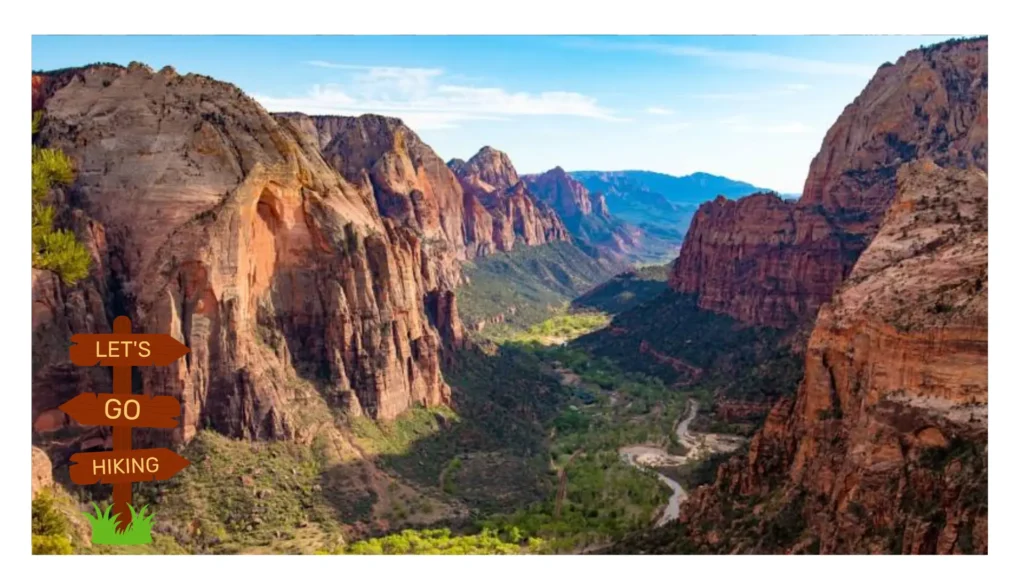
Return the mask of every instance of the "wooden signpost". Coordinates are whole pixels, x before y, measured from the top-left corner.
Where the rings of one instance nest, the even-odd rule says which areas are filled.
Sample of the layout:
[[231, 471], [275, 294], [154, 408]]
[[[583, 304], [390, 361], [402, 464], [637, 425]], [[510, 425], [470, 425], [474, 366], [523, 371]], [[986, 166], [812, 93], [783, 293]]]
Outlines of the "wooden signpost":
[[166, 334], [132, 334], [130, 318], [122, 316], [115, 318], [112, 334], [77, 334], [72, 336], [71, 361], [78, 366], [109, 366], [113, 368], [113, 394], [82, 393], [58, 407], [81, 424], [113, 427], [113, 451], [77, 453], [71, 456], [71, 480], [77, 484], [113, 484], [113, 514], [117, 514], [118, 530], [124, 530], [131, 521], [132, 482], [167, 480], [190, 464], [188, 460], [165, 448], [132, 450], [132, 431], [133, 427], [173, 428], [178, 426], [181, 407], [178, 399], [168, 396], [151, 396], [131, 394], [131, 366], [166, 366], [188, 353], [190, 349]]

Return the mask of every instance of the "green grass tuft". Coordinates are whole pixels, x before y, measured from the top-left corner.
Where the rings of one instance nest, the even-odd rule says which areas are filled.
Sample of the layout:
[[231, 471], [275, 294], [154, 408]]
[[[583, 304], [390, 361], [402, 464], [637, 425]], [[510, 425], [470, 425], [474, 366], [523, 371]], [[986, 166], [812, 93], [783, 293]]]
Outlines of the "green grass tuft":
[[141, 510], [137, 511], [129, 504], [132, 520], [122, 532], [117, 529], [118, 514], [111, 515], [112, 505], [108, 505], [105, 509], [101, 510], [94, 502], [92, 506], [97, 514], [93, 515], [87, 512], [83, 513], [89, 521], [92, 528], [92, 544], [119, 545], [135, 545], [148, 544], [152, 542], [151, 532], [153, 524], [154, 514], [150, 512], [147, 516], [148, 505], [144, 505]]

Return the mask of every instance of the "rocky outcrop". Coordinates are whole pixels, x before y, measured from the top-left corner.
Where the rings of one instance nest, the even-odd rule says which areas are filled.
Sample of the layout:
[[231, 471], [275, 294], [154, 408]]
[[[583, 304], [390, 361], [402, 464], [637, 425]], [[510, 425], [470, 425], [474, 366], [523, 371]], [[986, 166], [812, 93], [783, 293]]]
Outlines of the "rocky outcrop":
[[467, 245], [476, 246], [476, 255], [485, 255], [498, 251], [511, 252], [517, 241], [527, 246], [535, 246], [550, 242], [571, 240], [569, 234], [558, 215], [553, 209], [536, 199], [522, 182], [507, 155], [486, 145], [468, 161], [454, 159], [447, 164], [459, 178], [465, 192]]
[[664, 239], [648, 233], [646, 229], [628, 223], [609, 213], [603, 194], [594, 195], [559, 166], [540, 175], [528, 175], [522, 178], [531, 192], [544, 203], [553, 207], [565, 224], [566, 228], [573, 237], [594, 248], [605, 259], [622, 264], [656, 258], [666, 250]]
[[678, 291], [697, 294], [700, 307], [729, 315], [746, 323], [782, 327], [809, 321], [849, 273], [861, 252], [870, 242], [895, 193], [898, 167], [916, 159], [930, 158], [940, 166], [987, 168], [987, 38], [952, 42], [909, 52], [894, 64], [883, 65], [856, 100], [848, 106], [825, 137], [821, 149], [812, 162], [802, 198], [791, 203], [771, 194], [757, 194], [735, 201], [719, 198], [702, 206], [692, 220], [669, 284]]
[[449, 294], [457, 278], [450, 263], [434, 257], [434, 250], [458, 250], [462, 245], [462, 205], [457, 182], [443, 163], [433, 163], [414, 134], [388, 120], [374, 117], [351, 120], [350, 135], [330, 139], [331, 165], [320, 154], [320, 135], [314, 123], [272, 116], [234, 86], [197, 75], [179, 75], [169, 67], [156, 72], [143, 65], [93, 66], [63, 76], [38, 103], [45, 112], [41, 143], [67, 151], [76, 166], [76, 181], [59, 205], [94, 254], [91, 277], [73, 288], [61, 286], [49, 272], [33, 271], [33, 416], [37, 432], [52, 432], [63, 424], [52, 410], [81, 390], [101, 390], [102, 373], [72, 367], [66, 354], [70, 333], [107, 331], [114, 315], [128, 314], [136, 331], [167, 333], [189, 346], [192, 353], [170, 366], [139, 370], [136, 385], [147, 393], [174, 395], [183, 403], [183, 424], [173, 440], [188, 440], [203, 425], [238, 438], [292, 438], [303, 434], [304, 418], [292, 406], [301, 393], [318, 391], [329, 404], [380, 419], [391, 419], [412, 406], [446, 404], [450, 392], [440, 373], [441, 334], [462, 334]]
[[38, 447], [33, 446], [32, 451], [31, 474], [32, 472], [31, 487], [31, 495], [33, 500], [39, 492], [53, 485], [52, 464], [46, 453]]
[[987, 174], [978, 167], [942, 167], [930, 159], [902, 166], [897, 175], [898, 187], [878, 231], [831, 302], [821, 309], [807, 349], [804, 377], [795, 399], [778, 402], [753, 440], [747, 458], [736, 458], [720, 469], [715, 485], [699, 489], [680, 519], [687, 538], [704, 551], [862, 553], [987, 553], [987, 246]]
[[449, 168], [457, 175], [466, 187], [476, 191], [487, 193], [506, 190], [520, 181], [519, 176], [507, 154], [488, 146], [484, 146], [468, 161], [454, 159], [448, 163]]
[[530, 190], [543, 202], [554, 208], [563, 219], [567, 220], [571, 219], [577, 220], [594, 212], [591, 202], [590, 192], [579, 182], [566, 173], [563, 168], [559, 166], [539, 175], [526, 175], [524, 179]]
[[595, 214], [602, 218], [607, 219], [611, 217], [604, 194], [598, 193], [594, 193], [592, 196], [592, 205], [593, 205]]
[[368, 183], [380, 214], [420, 233], [427, 241], [425, 262], [431, 269], [430, 274], [439, 278], [447, 289], [453, 288], [461, 282], [459, 262], [467, 257], [464, 227], [463, 189], [440, 157], [399, 119], [367, 114], [359, 117], [313, 116], [289, 113], [274, 115], [295, 123], [297, 131], [317, 138], [312, 141], [329, 165], [350, 182]]

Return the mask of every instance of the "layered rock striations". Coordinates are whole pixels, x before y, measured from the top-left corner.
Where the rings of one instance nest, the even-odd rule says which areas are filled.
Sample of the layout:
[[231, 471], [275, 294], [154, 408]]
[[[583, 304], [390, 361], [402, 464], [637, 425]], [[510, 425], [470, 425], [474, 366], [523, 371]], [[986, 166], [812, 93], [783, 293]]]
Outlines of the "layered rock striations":
[[557, 241], [570, 241], [570, 235], [556, 212], [533, 196], [520, 179], [508, 156], [504, 153], [493, 148], [485, 146], [467, 162], [455, 158], [447, 164], [460, 180], [465, 191], [467, 244], [475, 244], [477, 255], [485, 255], [498, 251], [511, 251], [517, 241], [527, 246], [534, 246]]
[[61, 74], [60, 83], [38, 82], [48, 90], [33, 99], [44, 113], [41, 143], [67, 151], [76, 167], [76, 182], [58, 202], [62, 214], [93, 253], [91, 276], [74, 287], [62, 286], [51, 272], [33, 270], [33, 419], [38, 432], [52, 432], [67, 424], [53, 410], [78, 392], [102, 390], [103, 371], [74, 368], [66, 355], [70, 333], [107, 331], [114, 315], [129, 314], [136, 332], [168, 333], [191, 348], [190, 355], [168, 367], [138, 370], [135, 387], [148, 393], [173, 395], [183, 402], [183, 426], [176, 430], [176, 440], [188, 440], [203, 425], [240, 438], [291, 438], [304, 435], [303, 393], [316, 390], [329, 405], [375, 418], [390, 419], [412, 406], [447, 403], [450, 392], [440, 373], [441, 334], [462, 335], [450, 290], [458, 279], [449, 266], [432, 258], [432, 243], [461, 247], [461, 200], [457, 183], [444, 164], [410, 163], [422, 143], [401, 129], [386, 136], [387, 120], [370, 117], [352, 126], [350, 138], [337, 139], [330, 165], [320, 153], [320, 133], [296, 119], [274, 117], [234, 86], [200, 76], [133, 64], [127, 68], [103, 65]]
[[589, 215], [593, 212], [590, 193], [580, 182], [573, 178], [559, 166], [538, 175], [526, 175], [524, 179], [532, 192], [542, 201], [551, 206], [566, 220], [576, 220]]
[[830, 303], [821, 309], [806, 353], [805, 374], [795, 399], [778, 402], [751, 444], [749, 454], [720, 468], [715, 485], [699, 489], [680, 519], [686, 538], [704, 551], [862, 553], [987, 553], [987, 174], [978, 167], [942, 167], [930, 159], [900, 167], [897, 190], [874, 238]]
[[438, 276], [447, 289], [453, 288], [462, 281], [458, 261], [468, 257], [464, 229], [466, 219], [462, 187], [441, 158], [399, 119], [367, 114], [358, 117], [316, 116], [288, 113], [274, 115], [296, 124], [299, 131], [308, 135], [329, 165], [350, 182], [365, 183], [371, 188], [379, 213], [418, 233], [424, 238], [427, 249], [426, 264], [432, 268], [431, 274]]
[[702, 205], [694, 217], [669, 282], [678, 291], [697, 294], [699, 306], [751, 324], [785, 327], [809, 320], [843, 280], [878, 229], [881, 218], [895, 194], [897, 169], [911, 160], [929, 158], [941, 166], [987, 169], [987, 38], [951, 42], [909, 52], [895, 63], [882, 66], [860, 95], [845, 110], [827, 134], [820, 150], [812, 162], [801, 199], [790, 203], [772, 194], [760, 193], [735, 201], [720, 198]]

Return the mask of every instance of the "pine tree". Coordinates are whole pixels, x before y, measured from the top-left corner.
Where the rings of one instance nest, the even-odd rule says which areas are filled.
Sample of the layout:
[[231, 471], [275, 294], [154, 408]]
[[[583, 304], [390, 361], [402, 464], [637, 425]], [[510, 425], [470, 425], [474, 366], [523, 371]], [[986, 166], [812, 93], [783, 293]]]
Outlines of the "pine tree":
[[[41, 148], [33, 144], [32, 149], [32, 263], [33, 267], [55, 271], [65, 284], [72, 285], [88, 275], [91, 258], [87, 250], [75, 237], [71, 231], [54, 228], [54, 208], [48, 202], [48, 194], [53, 187], [70, 185], [74, 178], [71, 160], [60, 150]], [[32, 136], [38, 134], [42, 113], [36, 113], [32, 119]]]

